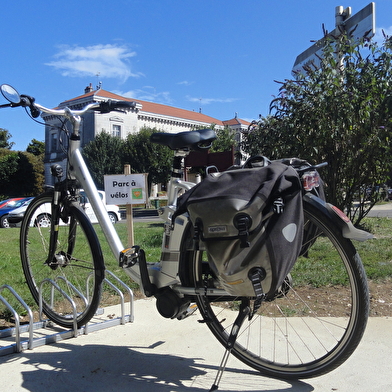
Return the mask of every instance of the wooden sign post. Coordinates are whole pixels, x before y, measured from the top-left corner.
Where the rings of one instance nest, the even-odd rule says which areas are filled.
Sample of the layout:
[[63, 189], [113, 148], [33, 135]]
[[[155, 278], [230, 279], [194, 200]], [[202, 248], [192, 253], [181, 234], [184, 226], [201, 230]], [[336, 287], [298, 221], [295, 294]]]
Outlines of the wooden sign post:
[[[134, 238], [133, 217], [133, 213], [132, 208], [133, 210], [132, 204], [126, 204], [126, 218], [127, 224], [128, 242], [128, 246], [131, 246], [130, 247], [134, 246]], [[126, 175], [130, 175], [131, 173], [131, 167], [129, 164], [125, 164], [124, 167], [124, 174]]]

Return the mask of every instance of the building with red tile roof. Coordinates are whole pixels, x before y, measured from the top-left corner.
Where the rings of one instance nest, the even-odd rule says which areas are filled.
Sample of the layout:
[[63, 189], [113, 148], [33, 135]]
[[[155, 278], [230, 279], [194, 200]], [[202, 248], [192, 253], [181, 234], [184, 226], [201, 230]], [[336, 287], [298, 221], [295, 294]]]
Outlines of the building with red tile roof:
[[[153, 128], [163, 132], [175, 133], [203, 127], [210, 127], [213, 123], [217, 129], [223, 129], [226, 125], [238, 132], [248, 127], [249, 122], [236, 117], [226, 122], [201, 113], [152, 102], [124, 97], [102, 89], [93, 90], [91, 84], [85, 90], [84, 94], [60, 103], [59, 108], [69, 107], [71, 109], [80, 109], [90, 103], [108, 100], [123, 100], [136, 102], [136, 108], [127, 112], [114, 112], [103, 114], [94, 111], [86, 113], [83, 117], [80, 133], [82, 147], [94, 138], [101, 132], [107, 132], [112, 135], [125, 139], [128, 134], [136, 133], [144, 127]], [[60, 144], [60, 137], [59, 132], [60, 120], [55, 116], [44, 114], [43, 117], [46, 123], [45, 132], [45, 178], [47, 184], [51, 184], [53, 180], [50, 173], [50, 166], [55, 162], [64, 164], [64, 154]]]

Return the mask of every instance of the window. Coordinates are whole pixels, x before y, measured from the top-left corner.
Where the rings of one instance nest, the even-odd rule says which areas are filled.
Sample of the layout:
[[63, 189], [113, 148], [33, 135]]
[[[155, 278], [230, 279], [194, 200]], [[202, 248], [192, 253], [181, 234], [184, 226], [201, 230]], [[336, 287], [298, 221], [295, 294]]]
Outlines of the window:
[[117, 137], [121, 137], [121, 125], [113, 124], [112, 127], [112, 136]]
[[58, 147], [58, 137], [57, 132], [52, 132], [50, 136], [50, 152], [56, 152]]

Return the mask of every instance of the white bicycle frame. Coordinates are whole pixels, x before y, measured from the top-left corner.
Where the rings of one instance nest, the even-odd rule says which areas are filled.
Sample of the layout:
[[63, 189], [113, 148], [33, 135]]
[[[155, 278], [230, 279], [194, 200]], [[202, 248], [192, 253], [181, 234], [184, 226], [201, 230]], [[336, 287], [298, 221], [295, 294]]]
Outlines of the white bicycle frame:
[[[109, 217], [85, 162], [80, 151], [80, 143], [79, 132], [82, 114], [99, 106], [99, 103], [93, 103], [78, 111], [72, 111], [68, 108], [62, 109], [50, 109], [34, 103], [38, 109], [49, 114], [66, 117], [72, 124], [72, 134], [69, 139], [67, 162], [67, 176], [71, 179], [77, 179], [89, 199], [100, 226], [115, 258], [119, 261], [121, 252], [125, 249]], [[178, 275], [181, 243], [188, 223], [188, 217], [180, 216], [175, 219], [178, 223], [172, 229], [171, 217], [177, 206], [177, 198], [180, 190], [187, 190], [193, 187], [194, 183], [171, 177], [168, 187], [168, 203], [161, 218], [165, 221], [165, 230], [162, 247], [161, 261], [149, 268], [150, 281], [158, 288], [172, 286], [179, 294], [194, 294], [199, 290], [182, 287]], [[142, 287], [139, 267], [137, 263], [132, 266], [123, 269], [130, 278]], [[221, 295], [223, 290], [212, 290], [214, 294]], [[186, 151], [177, 153], [183, 156], [187, 155]]]

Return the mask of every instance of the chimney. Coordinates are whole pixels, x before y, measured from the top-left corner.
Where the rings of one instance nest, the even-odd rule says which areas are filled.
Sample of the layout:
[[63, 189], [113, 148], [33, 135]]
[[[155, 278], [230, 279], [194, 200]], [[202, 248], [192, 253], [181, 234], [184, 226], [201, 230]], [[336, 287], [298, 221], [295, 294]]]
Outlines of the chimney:
[[84, 91], [85, 91], [85, 94], [89, 93], [93, 91], [92, 83], [90, 83], [89, 86], [86, 87]]

